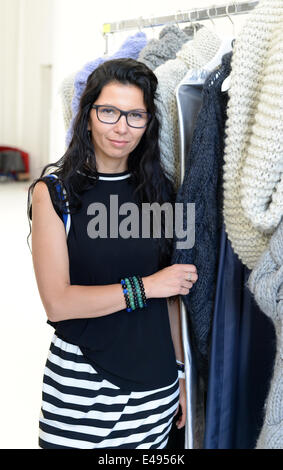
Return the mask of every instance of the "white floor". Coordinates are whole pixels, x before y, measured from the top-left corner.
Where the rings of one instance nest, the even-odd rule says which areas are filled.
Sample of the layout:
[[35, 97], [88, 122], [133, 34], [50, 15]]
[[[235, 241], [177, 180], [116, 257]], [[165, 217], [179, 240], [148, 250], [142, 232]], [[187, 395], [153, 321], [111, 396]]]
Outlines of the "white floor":
[[[0, 341], [1, 375], [0, 398], [0, 449], [38, 449], [38, 421], [40, 409], [42, 378], [51, 338], [54, 330], [46, 322], [47, 318], [39, 295], [33, 269], [32, 256], [26, 240], [29, 232], [29, 227], [26, 208], [27, 204], [27, 190], [31, 182], [0, 182], [0, 244], [1, 250], [0, 267], [0, 304], [1, 320]], [[31, 236], [28, 241], [31, 247]]]

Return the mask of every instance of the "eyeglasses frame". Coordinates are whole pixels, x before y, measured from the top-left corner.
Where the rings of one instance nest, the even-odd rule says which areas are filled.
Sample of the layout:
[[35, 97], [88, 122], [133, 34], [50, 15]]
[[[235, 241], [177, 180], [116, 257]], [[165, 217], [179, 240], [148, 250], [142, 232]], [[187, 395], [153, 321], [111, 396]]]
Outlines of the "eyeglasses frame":
[[110, 105], [107, 107], [111, 108], [113, 108], [119, 111], [120, 112], [120, 116], [118, 117], [117, 121], [110, 123], [111, 122], [106, 122], [101, 120], [98, 115], [98, 111], [100, 107], [106, 107], [108, 106], [106, 105], [95, 105], [95, 104], [91, 106], [91, 108], [96, 109], [96, 114], [99, 121], [105, 124], [109, 124], [111, 125], [115, 124], [119, 121], [122, 116], [125, 116], [126, 118], [127, 125], [130, 127], [140, 129], [145, 128], [148, 124], [149, 121], [151, 117], [151, 115], [149, 112], [141, 111], [139, 112], [148, 115], [148, 122], [143, 126], [138, 126], [140, 127], [130, 125], [128, 122], [128, 114], [134, 111], [139, 111], [135, 109], [128, 111], [123, 111], [116, 107], [117, 106]]

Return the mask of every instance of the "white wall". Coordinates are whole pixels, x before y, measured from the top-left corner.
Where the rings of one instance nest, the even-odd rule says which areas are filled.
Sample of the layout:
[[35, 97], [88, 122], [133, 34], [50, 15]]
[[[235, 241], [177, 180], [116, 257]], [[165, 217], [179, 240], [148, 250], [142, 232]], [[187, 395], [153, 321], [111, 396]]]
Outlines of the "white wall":
[[[192, 1], [184, 0], [144, 0], [140, 2], [108, 0], [99, 4], [94, 0], [0, 0], [0, 45], [5, 44], [0, 53], [1, 64], [0, 85], [0, 145], [13, 145], [21, 147], [30, 153], [32, 178], [37, 176], [45, 163], [58, 160], [65, 150], [65, 134], [60, 100], [58, 90], [64, 78], [83, 67], [85, 63], [103, 55], [105, 48], [105, 42], [101, 32], [103, 23], [126, 19], [170, 14], [196, 7], [207, 7], [218, 4], [223, 4], [224, 0], [196, 0]], [[113, 34], [109, 41], [109, 53], [116, 51], [127, 36], [135, 31]], [[229, 19], [217, 19], [215, 23], [218, 35], [231, 34], [232, 28]], [[247, 18], [245, 14], [233, 18], [238, 31]], [[159, 33], [147, 28], [146, 33], [149, 38]], [[206, 25], [213, 28], [211, 21], [205, 21]]]
[[0, 33], [1, 52], [0, 105], [0, 145], [6, 145], [17, 146], [31, 153], [31, 170], [34, 174], [48, 157], [48, 149], [49, 143], [48, 124], [42, 127], [41, 123], [47, 123], [47, 113], [50, 117], [50, 101], [42, 100], [47, 92], [46, 86], [50, 69], [53, 59], [53, 0], [0, 0], [0, 16], [1, 20]]
[[18, 142], [17, 117], [18, 89], [18, 69], [19, 71], [18, 58], [19, 30], [19, 5], [20, 0], [0, 0], [0, 45], [1, 43], [0, 52], [1, 75], [0, 98], [0, 143], [5, 143], [9, 144], [14, 142]]

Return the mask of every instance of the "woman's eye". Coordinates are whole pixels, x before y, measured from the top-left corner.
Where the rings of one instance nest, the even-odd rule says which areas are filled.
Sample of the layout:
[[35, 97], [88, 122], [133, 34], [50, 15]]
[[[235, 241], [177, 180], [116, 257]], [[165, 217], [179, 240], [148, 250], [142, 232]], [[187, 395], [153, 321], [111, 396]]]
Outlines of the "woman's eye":
[[101, 108], [101, 112], [104, 114], [110, 115], [109, 114], [115, 113], [115, 110], [112, 108]]
[[131, 111], [130, 116], [136, 119], [140, 119], [144, 117], [143, 116], [141, 113], [137, 112], [132, 112]]

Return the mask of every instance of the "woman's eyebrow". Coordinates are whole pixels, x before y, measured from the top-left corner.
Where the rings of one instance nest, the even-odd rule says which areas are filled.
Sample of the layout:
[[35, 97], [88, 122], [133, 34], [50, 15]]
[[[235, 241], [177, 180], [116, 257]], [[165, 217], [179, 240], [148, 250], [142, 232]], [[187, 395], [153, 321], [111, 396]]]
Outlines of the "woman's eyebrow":
[[[106, 103], [102, 103], [104, 104], [99, 104], [99, 106], [106, 106], [113, 107], [117, 109], [121, 109], [116, 106], [112, 104]], [[133, 108], [129, 109], [129, 111], [137, 111], [148, 112], [143, 108]]]

